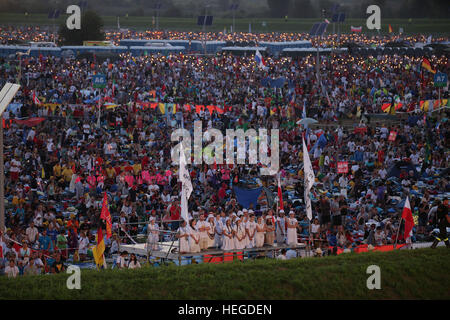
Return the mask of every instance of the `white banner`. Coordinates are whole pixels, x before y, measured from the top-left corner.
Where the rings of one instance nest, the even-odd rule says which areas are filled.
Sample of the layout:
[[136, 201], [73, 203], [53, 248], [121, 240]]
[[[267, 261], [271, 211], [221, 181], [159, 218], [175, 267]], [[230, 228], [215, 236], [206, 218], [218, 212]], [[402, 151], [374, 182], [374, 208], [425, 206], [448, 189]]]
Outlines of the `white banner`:
[[310, 195], [310, 191], [313, 185], [314, 185], [315, 177], [307, 148], [304, 140], [302, 137], [303, 143], [303, 151], [304, 171], [304, 175], [305, 195], [304, 193], [306, 208], [306, 212], [309, 220], [312, 220], [312, 212]]

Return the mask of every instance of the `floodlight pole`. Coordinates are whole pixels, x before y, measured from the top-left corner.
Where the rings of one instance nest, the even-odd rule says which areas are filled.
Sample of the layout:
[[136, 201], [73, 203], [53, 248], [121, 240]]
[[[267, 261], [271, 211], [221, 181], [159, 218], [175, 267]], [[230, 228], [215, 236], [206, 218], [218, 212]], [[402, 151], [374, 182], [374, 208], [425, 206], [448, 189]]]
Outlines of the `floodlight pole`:
[[318, 85], [318, 92], [320, 89], [320, 68], [319, 63], [320, 65], [319, 49], [321, 37], [321, 35], [318, 35], [317, 48], [316, 68], [317, 81]]
[[235, 10], [233, 6], [233, 33], [235, 33], [235, 16], [236, 8]]
[[160, 9], [160, 5], [158, 2], [157, 7], [157, 8], [156, 12], [157, 10], [156, 21], [156, 29], [159, 30], [159, 19]]
[[205, 5], [205, 13], [203, 25], [203, 39], [204, 53], [206, 56], [206, 28], [207, 12], [207, 7], [209, 6]]

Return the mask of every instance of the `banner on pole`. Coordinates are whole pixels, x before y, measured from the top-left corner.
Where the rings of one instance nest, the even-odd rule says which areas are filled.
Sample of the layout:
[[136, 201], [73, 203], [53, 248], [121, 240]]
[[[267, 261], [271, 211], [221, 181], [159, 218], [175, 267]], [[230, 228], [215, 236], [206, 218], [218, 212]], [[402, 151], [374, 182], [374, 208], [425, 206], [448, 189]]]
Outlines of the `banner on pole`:
[[344, 162], [338, 162], [338, 174], [341, 173], [348, 173], [348, 162], [346, 161], [342, 161]]
[[393, 131], [390, 131], [390, 132], [389, 136], [388, 141], [394, 141], [396, 140], [397, 132]]

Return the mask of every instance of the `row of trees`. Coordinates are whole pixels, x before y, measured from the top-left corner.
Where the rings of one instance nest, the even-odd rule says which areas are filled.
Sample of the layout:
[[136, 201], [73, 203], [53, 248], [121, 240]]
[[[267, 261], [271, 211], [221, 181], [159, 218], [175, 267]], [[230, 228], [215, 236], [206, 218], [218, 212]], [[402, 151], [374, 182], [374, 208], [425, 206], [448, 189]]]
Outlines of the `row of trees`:
[[[155, 3], [161, 2], [160, 16], [167, 17], [193, 17], [204, 13], [204, 6], [206, 2], [210, 7], [210, 12], [217, 17], [229, 17], [233, 14], [229, 10], [231, 3], [238, 3], [239, 7], [235, 16], [242, 18], [261, 18], [266, 17], [281, 18], [287, 16], [291, 18], [321, 18], [322, 9], [327, 10], [327, 17], [331, 17], [331, 9], [334, 3], [341, 4], [340, 11], [345, 12], [349, 18], [367, 18], [366, 9], [371, 4], [378, 4], [382, 11], [382, 17], [389, 18], [449, 18], [450, 12], [450, 4], [448, 0], [345, 0], [262, 0], [250, 3], [246, 0], [126, 0], [119, 1], [115, 0], [88, 0], [89, 9], [93, 9], [103, 15], [123, 16], [127, 13], [131, 16], [148, 16], [155, 15]], [[67, 0], [0, 0], [0, 12], [12, 12], [47, 13], [56, 7], [65, 8], [70, 4], [76, 3], [79, 1]]]
[[[450, 14], [450, 3], [446, 0], [433, 0], [429, 1], [419, 0], [400, 0], [396, 1], [378, 0], [358, 0], [350, 3], [340, 4], [339, 11], [346, 12], [348, 17], [357, 18], [363, 18], [367, 17], [366, 10], [369, 5], [377, 4], [381, 7], [382, 17], [389, 18], [449, 18]], [[267, 0], [271, 17], [282, 17], [287, 16], [297, 18], [305, 18], [320, 17], [322, 13], [322, 9], [326, 9], [327, 17], [331, 17], [331, 10], [334, 3], [339, 4], [339, 1], [323, 0]]]

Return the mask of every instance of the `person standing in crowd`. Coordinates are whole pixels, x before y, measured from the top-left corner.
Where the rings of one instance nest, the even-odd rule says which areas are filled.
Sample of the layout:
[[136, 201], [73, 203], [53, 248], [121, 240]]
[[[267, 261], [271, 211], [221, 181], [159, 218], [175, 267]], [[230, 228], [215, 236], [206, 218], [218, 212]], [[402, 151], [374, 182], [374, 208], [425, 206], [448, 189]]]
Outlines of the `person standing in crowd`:
[[283, 209], [279, 211], [279, 217], [277, 218], [276, 231], [276, 238], [277, 246], [280, 246], [286, 243], [286, 219], [285, 214]]
[[190, 252], [189, 245], [189, 230], [188, 230], [186, 221], [183, 220], [178, 230], [177, 237], [179, 239], [179, 243], [180, 253], [182, 254]]
[[247, 222], [245, 227], [246, 231], [247, 239], [248, 239], [247, 243], [246, 248], [251, 248], [255, 247], [255, 243], [256, 225], [254, 213], [251, 213], [249, 217], [249, 221]]
[[[436, 238], [433, 242], [431, 248], [436, 248], [439, 243], [439, 242], [443, 241], [447, 247], [448, 248], [450, 248], [450, 243], [448, 239], [447, 227], [449, 227], [450, 225], [450, 218], [448, 212], [448, 207], [447, 205], [443, 203], [439, 203], [436, 211], [437, 225], [439, 229], [439, 233], [436, 237]], [[447, 201], [447, 199], [444, 200]]]
[[245, 247], [245, 233], [246, 235], [245, 229], [242, 224], [242, 220], [239, 218], [236, 219], [236, 224], [234, 228], [234, 234], [235, 232], [234, 239], [234, 243], [235, 249], [244, 249]]
[[80, 260], [81, 261], [85, 261], [87, 257], [87, 252], [89, 245], [89, 240], [86, 235], [85, 231], [81, 231], [80, 234], [80, 236], [78, 248], [78, 252]]
[[265, 243], [270, 246], [273, 246], [275, 238], [275, 226], [273, 216], [269, 215], [268, 214], [266, 218], [266, 222], [265, 227], [266, 225], [265, 232]]
[[258, 248], [262, 248], [264, 245], [265, 231], [266, 227], [263, 219], [260, 215], [257, 220], [256, 228], [255, 241], [255, 247]]
[[199, 222], [195, 224], [198, 232], [199, 232], [200, 240], [199, 244], [201, 252], [202, 251], [208, 249], [209, 243], [209, 237], [208, 233], [210, 228], [210, 224], [206, 221], [205, 220], [205, 216], [202, 212], [199, 217]]
[[197, 228], [197, 220], [193, 219], [195, 220], [191, 220], [191, 222], [189, 232], [189, 244], [190, 252], [193, 253], [197, 253], [201, 252], [200, 243], [200, 233]]
[[290, 246], [296, 246], [298, 243], [297, 231], [298, 227], [298, 222], [296, 218], [295, 219], [295, 215], [294, 211], [290, 211], [289, 214], [289, 218], [286, 219], [287, 235], [287, 244]]
[[223, 243], [223, 229], [224, 227], [222, 222], [221, 215], [220, 213], [217, 213], [216, 216], [214, 232], [214, 245], [216, 249], [220, 249], [222, 247]]
[[153, 218], [150, 218], [149, 224], [147, 226], [148, 237], [147, 238], [147, 243], [151, 251], [158, 251], [159, 249], [159, 236], [160, 230], [158, 225], [155, 221], [157, 220]]
[[226, 251], [235, 249], [234, 237], [233, 232], [234, 234], [233, 228], [231, 225], [231, 220], [230, 218], [226, 218], [225, 225], [223, 229], [222, 250]]
[[214, 214], [211, 212], [208, 216], [208, 218], [209, 228], [207, 232], [209, 239], [208, 244], [208, 248], [214, 247], [215, 243], [215, 230], [216, 226]]

